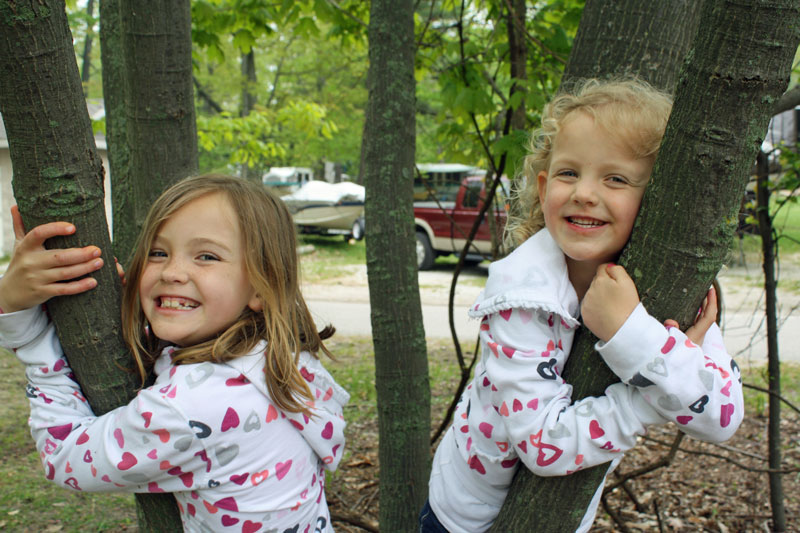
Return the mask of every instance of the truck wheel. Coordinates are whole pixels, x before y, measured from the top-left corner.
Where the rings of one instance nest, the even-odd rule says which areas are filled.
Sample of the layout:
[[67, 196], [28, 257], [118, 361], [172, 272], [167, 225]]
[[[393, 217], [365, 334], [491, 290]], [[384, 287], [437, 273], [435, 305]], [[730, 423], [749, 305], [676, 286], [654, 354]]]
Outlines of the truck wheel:
[[416, 251], [418, 270], [428, 270], [434, 265], [435, 255], [427, 235], [421, 231], [416, 231]]
[[363, 217], [358, 217], [353, 223], [351, 230], [350, 235], [344, 236], [347, 241], [351, 238], [357, 241], [363, 240], [364, 236], [364, 221]]

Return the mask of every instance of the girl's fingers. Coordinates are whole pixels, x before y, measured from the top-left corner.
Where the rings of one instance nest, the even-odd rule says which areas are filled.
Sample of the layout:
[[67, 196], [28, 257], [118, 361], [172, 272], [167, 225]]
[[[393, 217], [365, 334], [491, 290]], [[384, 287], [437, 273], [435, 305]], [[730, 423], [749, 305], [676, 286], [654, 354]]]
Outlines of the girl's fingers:
[[34, 228], [21, 239], [19, 246], [28, 249], [33, 249], [43, 247], [44, 242], [48, 239], [57, 236], [64, 236], [73, 234], [76, 228], [72, 224], [64, 222], [53, 222], [40, 225]]
[[84, 276], [100, 269], [104, 263], [102, 259], [93, 259], [89, 261], [60, 268], [49, 269], [46, 273], [45, 283], [55, 283], [70, 280]]
[[87, 277], [78, 280], [60, 283], [55, 283], [48, 286], [50, 296], [62, 296], [78, 294], [92, 289], [97, 286], [97, 281], [93, 278]]
[[100, 260], [101, 250], [95, 246], [88, 246], [81, 248], [55, 249], [46, 251], [37, 259], [43, 267], [52, 269], [73, 266]]
[[25, 230], [23, 222], [17, 205], [13, 205], [11, 208], [11, 212], [12, 222], [15, 237], [19, 242], [24, 238], [25, 234]]

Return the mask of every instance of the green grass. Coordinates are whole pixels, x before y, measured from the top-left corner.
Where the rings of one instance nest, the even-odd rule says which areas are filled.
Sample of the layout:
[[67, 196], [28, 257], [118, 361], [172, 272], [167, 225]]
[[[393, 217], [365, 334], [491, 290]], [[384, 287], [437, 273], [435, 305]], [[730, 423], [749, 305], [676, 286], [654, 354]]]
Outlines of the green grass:
[[[776, 199], [773, 197], [771, 201], [771, 211], [774, 215], [773, 221], [773, 225], [779, 237], [778, 244], [778, 253], [784, 256], [800, 254], [800, 203], [796, 202], [788, 202], [784, 205], [775, 213], [777, 205]], [[760, 236], [754, 235], [745, 235], [741, 242], [744, 251], [747, 255], [754, 254], [760, 254], [761, 250], [761, 241]], [[732, 252], [739, 254], [738, 249]], [[738, 243], [733, 246], [738, 246]]]
[[309, 245], [313, 246], [313, 251], [301, 255], [300, 263], [303, 280], [307, 282], [319, 282], [349, 274], [351, 265], [362, 265], [366, 263], [365, 244], [363, 240], [351, 243], [347, 242], [340, 236], [299, 235], [298, 246], [302, 248]]
[[[800, 410], [800, 365], [783, 363], [780, 369], [781, 396]], [[768, 394], [747, 388], [744, 390], [746, 407], [749, 413], [761, 417], [767, 416], [768, 410]], [[766, 389], [768, 385], [767, 366], [743, 368], [742, 375], [743, 382]], [[796, 416], [796, 413], [783, 403], [780, 409], [788, 416]]]
[[39, 532], [137, 531], [134, 495], [120, 493], [88, 494], [63, 489], [46, 480], [27, 425], [28, 411], [23, 367], [8, 351], [0, 350], [0, 425], [0, 514], [0, 531]]

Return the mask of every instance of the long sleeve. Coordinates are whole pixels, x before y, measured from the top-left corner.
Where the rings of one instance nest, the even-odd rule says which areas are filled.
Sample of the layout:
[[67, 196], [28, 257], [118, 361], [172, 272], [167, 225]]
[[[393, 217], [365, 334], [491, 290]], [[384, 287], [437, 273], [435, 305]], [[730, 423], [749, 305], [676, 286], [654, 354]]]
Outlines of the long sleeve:
[[610, 386], [604, 396], [588, 398], [572, 403], [572, 387], [560, 376], [570, 350], [573, 333], [570, 327], [555, 314], [524, 309], [513, 309], [488, 316], [483, 323], [481, 337], [487, 353], [485, 360], [486, 378], [483, 384], [489, 389], [492, 406], [500, 416], [508, 441], [527, 468], [541, 476], [565, 475], [577, 470], [610, 461], [635, 445], [637, 436], [644, 434], [647, 425], [666, 421], [642, 399], [635, 389], [621, 383]]
[[197, 485], [193, 472], [202, 471], [205, 465], [195, 444], [195, 433], [170, 400], [170, 386], [163, 383], [141, 391], [133, 401], [100, 417], [95, 417], [73, 376], [64, 357], [53, 326], [40, 309], [33, 309], [0, 317], [0, 324], [14, 325], [9, 328], [0, 326], [0, 336], [4, 345], [16, 349], [16, 355], [26, 366], [26, 375], [29, 381], [27, 392], [31, 409], [29, 424], [48, 479], [70, 489], [92, 491], [128, 490], [137, 492], [186, 490]]
[[740, 425], [744, 415], [741, 379], [738, 366], [726, 352], [719, 327], [714, 323], [706, 334], [702, 348], [696, 345], [677, 328], [666, 329], [640, 304], [621, 328], [608, 343], [598, 343], [597, 349], [611, 369], [625, 382], [635, 387], [649, 404], [664, 417], [673, 421], [687, 434], [700, 440], [718, 442], [728, 440]]

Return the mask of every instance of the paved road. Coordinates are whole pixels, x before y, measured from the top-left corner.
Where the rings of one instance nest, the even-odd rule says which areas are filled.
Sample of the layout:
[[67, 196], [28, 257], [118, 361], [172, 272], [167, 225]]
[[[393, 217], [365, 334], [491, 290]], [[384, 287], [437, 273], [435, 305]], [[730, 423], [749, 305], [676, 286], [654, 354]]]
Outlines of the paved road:
[[[723, 320], [723, 333], [728, 351], [742, 364], [760, 364], [766, 361], [766, 326], [764, 321], [762, 291], [758, 284], [736, 272], [730, 272], [722, 278], [723, 293], [726, 297]], [[353, 281], [337, 286], [328, 284], [304, 288], [304, 294], [319, 326], [330, 321], [341, 335], [371, 336], [370, 311], [365, 272]], [[447, 302], [451, 272], [441, 271], [421, 273], [420, 278], [425, 332], [427, 338], [451, 338]], [[779, 354], [782, 361], [800, 363], [800, 296], [789, 291], [778, 296], [782, 315], [779, 321]], [[478, 271], [463, 277], [467, 285], [459, 285], [454, 312], [456, 331], [462, 343], [476, 337], [478, 332], [478, 322], [468, 318], [466, 311], [477, 295], [485, 278]]]

